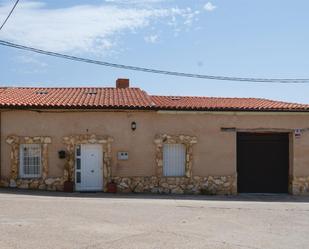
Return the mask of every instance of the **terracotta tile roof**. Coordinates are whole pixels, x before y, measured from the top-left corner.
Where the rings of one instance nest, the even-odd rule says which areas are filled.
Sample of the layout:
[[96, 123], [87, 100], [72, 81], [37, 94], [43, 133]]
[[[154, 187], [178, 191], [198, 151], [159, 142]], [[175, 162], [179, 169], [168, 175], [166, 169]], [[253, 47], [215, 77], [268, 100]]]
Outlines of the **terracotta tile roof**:
[[230, 110], [255, 111], [309, 111], [309, 105], [303, 104], [291, 103], [279, 101], [275, 101], [266, 99], [258, 98], [231, 98], [213, 97], [209, 97], [171, 96], [152, 96], [152, 99], [155, 104], [163, 109], [186, 110], [218, 110], [222, 111], [226, 110]]
[[44, 107], [67, 108], [147, 108], [152, 106], [152, 102], [147, 93], [138, 88], [128, 88], [124, 89], [116, 88], [44, 88], [25, 88], [9, 87], [7, 88], [0, 88], [0, 107]]
[[0, 108], [81, 108], [85, 109], [98, 108], [106, 108], [141, 109], [164, 110], [181, 110], [240, 111], [304, 111], [309, 112], [309, 105], [283, 102], [257, 98], [222, 98], [206, 97], [174, 96], [154, 96], [150, 95], [138, 88], [100, 88], [96, 87], [92, 88], [88, 87], [72, 88], [42, 88], [20, 87], [2, 87], [0, 90]]

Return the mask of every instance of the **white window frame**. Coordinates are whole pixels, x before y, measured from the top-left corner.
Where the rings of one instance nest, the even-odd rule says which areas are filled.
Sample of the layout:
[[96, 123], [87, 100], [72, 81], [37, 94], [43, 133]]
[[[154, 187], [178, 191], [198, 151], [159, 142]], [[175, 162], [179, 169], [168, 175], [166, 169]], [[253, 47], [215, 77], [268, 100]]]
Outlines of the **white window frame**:
[[[20, 159], [19, 174], [21, 178], [39, 178], [41, 177], [42, 167], [42, 148], [41, 144], [20, 144]], [[25, 157], [24, 153], [25, 149], [33, 149], [32, 148], [41, 150], [40, 151], [39, 155], [38, 160], [36, 160], [32, 159], [35, 158], [35, 157], [28, 156], [29, 167], [38, 167], [37, 173], [35, 174], [27, 174], [24, 172], [25, 166]], [[32, 160], [32, 164], [30, 163], [31, 161]], [[38, 163], [38, 165], [35, 164]]]
[[[163, 145], [163, 176], [166, 177], [185, 177], [186, 175], [186, 148], [185, 144], [179, 143], [166, 143], [164, 144]], [[178, 149], [180, 150], [178, 151], [174, 151]], [[171, 153], [177, 153], [175, 154], [169, 154]], [[171, 158], [167, 157], [171, 156]]]

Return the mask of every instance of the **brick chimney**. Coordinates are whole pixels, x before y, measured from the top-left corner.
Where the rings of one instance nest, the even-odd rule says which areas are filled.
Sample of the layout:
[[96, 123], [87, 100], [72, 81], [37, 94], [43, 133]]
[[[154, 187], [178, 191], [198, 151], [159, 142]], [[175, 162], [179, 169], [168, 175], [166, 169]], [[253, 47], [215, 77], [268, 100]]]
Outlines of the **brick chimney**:
[[129, 88], [129, 79], [122, 78], [118, 78], [116, 81], [116, 88]]

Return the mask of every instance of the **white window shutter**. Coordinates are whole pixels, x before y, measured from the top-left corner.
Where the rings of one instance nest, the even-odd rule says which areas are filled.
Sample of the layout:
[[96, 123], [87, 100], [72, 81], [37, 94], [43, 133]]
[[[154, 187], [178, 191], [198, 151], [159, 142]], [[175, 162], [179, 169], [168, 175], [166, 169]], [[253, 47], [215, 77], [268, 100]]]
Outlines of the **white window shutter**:
[[185, 174], [185, 165], [186, 153], [186, 149], [185, 145], [181, 144], [164, 144], [163, 149], [163, 175], [166, 176], [184, 176]]

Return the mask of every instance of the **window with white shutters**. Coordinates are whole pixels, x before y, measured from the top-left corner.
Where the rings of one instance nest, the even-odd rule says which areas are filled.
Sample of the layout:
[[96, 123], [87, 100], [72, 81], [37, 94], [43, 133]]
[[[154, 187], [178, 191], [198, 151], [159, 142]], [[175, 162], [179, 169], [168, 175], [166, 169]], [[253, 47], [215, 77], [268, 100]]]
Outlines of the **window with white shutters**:
[[163, 175], [166, 176], [184, 176], [185, 174], [185, 167], [186, 149], [185, 145], [181, 144], [164, 144], [163, 149]]
[[41, 176], [41, 145], [39, 144], [21, 144], [20, 147], [20, 177], [25, 178], [37, 178]]

